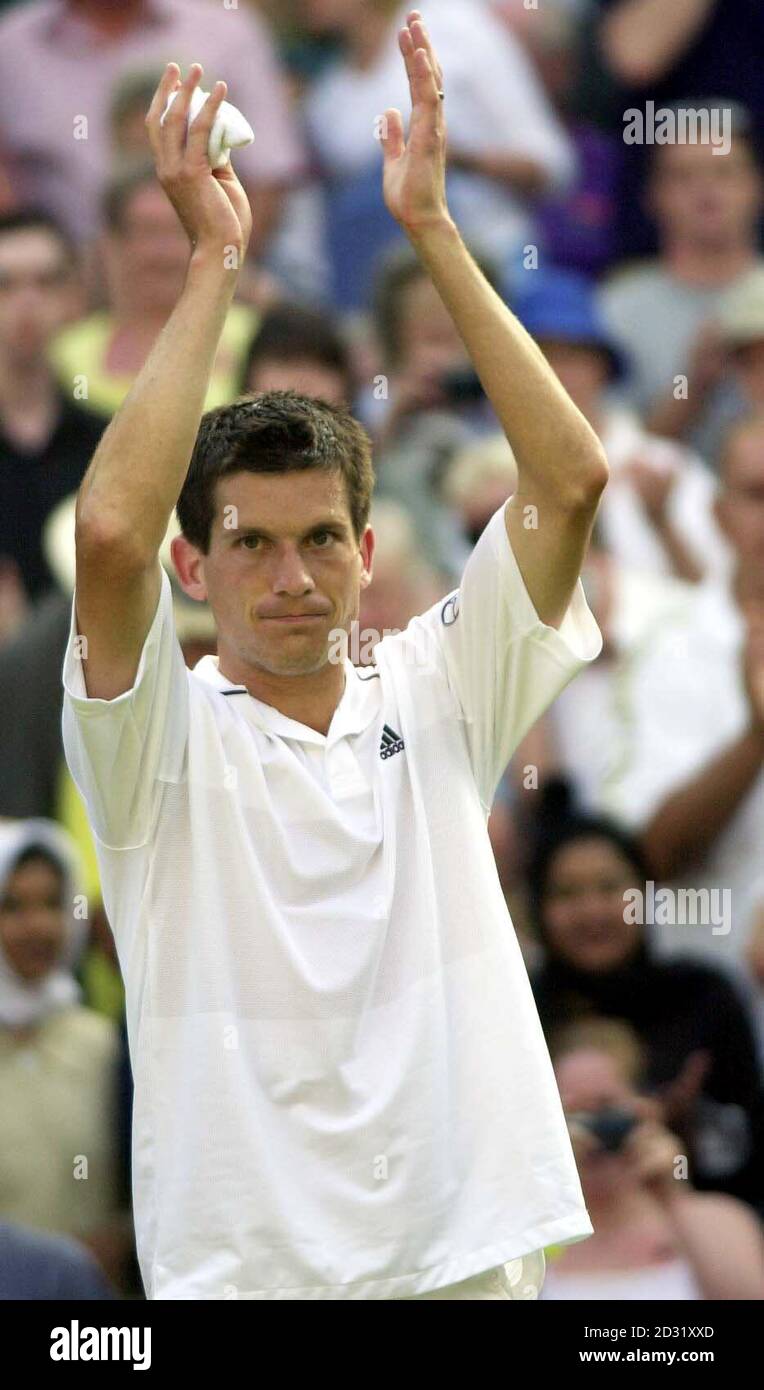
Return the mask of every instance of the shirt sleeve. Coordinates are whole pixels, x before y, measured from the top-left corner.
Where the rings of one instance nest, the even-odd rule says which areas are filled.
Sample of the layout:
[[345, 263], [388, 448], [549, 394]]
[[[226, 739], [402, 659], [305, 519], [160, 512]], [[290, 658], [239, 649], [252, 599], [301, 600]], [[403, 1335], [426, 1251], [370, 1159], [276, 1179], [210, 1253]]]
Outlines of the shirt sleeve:
[[472, 764], [482, 803], [489, 811], [500, 779], [519, 741], [580, 669], [599, 655], [603, 642], [579, 581], [559, 630], [543, 623], [532, 604], [510, 545], [503, 506], [493, 516], [466, 563], [460, 587], [412, 623], [423, 625], [434, 635], [443, 657], [447, 679], [465, 720]]
[[189, 720], [189, 696], [187, 671], [174, 626], [171, 586], [167, 573], [162, 569], [161, 593], [152, 624], [144, 643], [133, 688], [110, 700], [88, 697], [80, 653], [74, 600], [63, 674], [64, 693], [62, 726], [65, 757], [74, 781], [85, 802], [93, 834], [109, 849], [134, 849], [149, 841], [160, 800], [163, 783], [180, 781], [184, 772]]

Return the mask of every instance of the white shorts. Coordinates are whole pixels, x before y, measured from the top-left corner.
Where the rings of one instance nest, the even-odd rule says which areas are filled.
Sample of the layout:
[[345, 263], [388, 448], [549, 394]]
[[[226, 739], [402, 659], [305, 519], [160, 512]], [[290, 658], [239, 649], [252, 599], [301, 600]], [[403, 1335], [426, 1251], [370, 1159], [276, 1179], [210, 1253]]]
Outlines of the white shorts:
[[546, 1271], [543, 1249], [480, 1273], [463, 1281], [420, 1294], [407, 1297], [397, 1301], [432, 1300], [534, 1300], [539, 1298]]

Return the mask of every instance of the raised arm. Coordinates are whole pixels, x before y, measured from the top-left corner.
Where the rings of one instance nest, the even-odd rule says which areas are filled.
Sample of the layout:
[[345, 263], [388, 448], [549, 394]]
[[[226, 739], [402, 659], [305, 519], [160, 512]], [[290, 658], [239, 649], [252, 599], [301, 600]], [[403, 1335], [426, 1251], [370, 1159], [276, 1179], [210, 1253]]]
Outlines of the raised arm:
[[[225, 83], [219, 81], [185, 136], [190, 98], [203, 73], [200, 64], [192, 65], [183, 83], [177, 65], [170, 63], [161, 79], [146, 119], [159, 179], [190, 239], [190, 258], [183, 292], [123, 404], [105, 431], [79, 490], [76, 513], [76, 605], [78, 630], [86, 639], [84, 673], [89, 696], [111, 700], [134, 683], [140, 653], [158, 601], [161, 576], [157, 553], [184, 481], [199, 426], [215, 356], [251, 231], [251, 215], [246, 195], [230, 163], [213, 173], [207, 157], [207, 140], [217, 110], [226, 93]], [[159, 121], [171, 91], [181, 87], [163, 126]]]
[[681, 57], [696, 37], [716, 4], [715, 0], [645, 0], [623, 0], [601, 20], [600, 44], [609, 66], [623, 82], [640, 85], [660, 80]]
[[642, 831], [644, 852], [656, 878], [666, 878], [685, 871], [705, 855], [739, 809], [764, 768], [764, 610], [748, 614], [748, 629], [743, 654], [743, 678], [749, 713], [747, 725], [736, 739], [715, 756], [697, 773], [671, 791], [653, 813]]
[[399, 39], [409, 79], [413, 112], [406, 142], [401, 114], [396, 110], [387, 110], [383, 135], [385, 199], [389, 210], [405, 230], [456, 325], [515, 454], [518, 467], [518, 488], [505, 509], [508, 535], [531, 600], [541, 620], [555, 627], [562, 622], [581, 568], [600, 494], [607, 480], [607, 462], [596, 434], [571, 400], [532, 339], [488, 283], [464, 245], [446, 206], [444, 102], [438, 97], [444, 80], [418, 11], [412, 11]]

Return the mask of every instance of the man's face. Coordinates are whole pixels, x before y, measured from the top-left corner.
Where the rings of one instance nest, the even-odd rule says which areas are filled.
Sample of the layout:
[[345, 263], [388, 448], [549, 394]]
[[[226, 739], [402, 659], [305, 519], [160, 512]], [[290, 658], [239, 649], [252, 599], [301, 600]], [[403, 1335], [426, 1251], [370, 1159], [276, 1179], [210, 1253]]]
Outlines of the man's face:
[[711, 144], [679, 144], [660, 147], [655, 157], [656, 161], [649, 192], [649, 206], [664, 237], [678, 238], [703, 247], [723, 246], [732, 239], [753, 238], [755, 224], [761, 208], [761, 179], [746, 141], [735, 140], [728, 154], [714, 154]]
[[0, 348], [18, 362], [34, 362], [43, 352], [51, 336], [74, 314], [76, 307], [76, 293], [73, 276], [63, 248], [53, 232], [40, 227], [4, 233], [0, 237]]
[[219, 480], [216, 489], [216, 507], [208, 555], [191, 549], [197, 558], [191, 565], [195, 583], [182, 585], [195, 597], [208, 599], [218, 627], [220, 664], [253, 668], [278, 676], [308, 675], [321, 671], [328, 661], [333, 632], [348, 631], [358, 615], [360, 591], [370, 581], [374, 534], [368, 526], [359, 544], [354, 535], [344, 479], [340, 471], [310, 470], [279, 474], [236, 473]]
[[754, 573], [764, 574], [764, 424], [734, 433], [727, 446], [722, 464], [722, 485], [717, 507], [717, 517], [726, 536], [741, 562]]
[[158, 311], [172, 309], [182, 289], [188, 261], [189, 242], [175, 211], [158, 183], [147, 182], [134, 190], [124, 206], [121, 229], [106, 238], [106, 254], [109, 279], [114, 301], [121, 308], [130, 308], [136, 312], [142, 309], [153, 315]]

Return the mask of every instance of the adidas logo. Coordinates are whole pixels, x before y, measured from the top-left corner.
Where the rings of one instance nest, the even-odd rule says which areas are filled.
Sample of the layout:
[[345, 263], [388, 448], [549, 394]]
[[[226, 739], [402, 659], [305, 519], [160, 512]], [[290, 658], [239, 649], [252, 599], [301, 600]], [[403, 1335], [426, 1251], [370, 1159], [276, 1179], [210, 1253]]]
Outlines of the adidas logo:
[[386, 723], [383, 727], [380, 749], [380, 755], [382, 759], [386, 759], [404, 749], [404, 740]]

